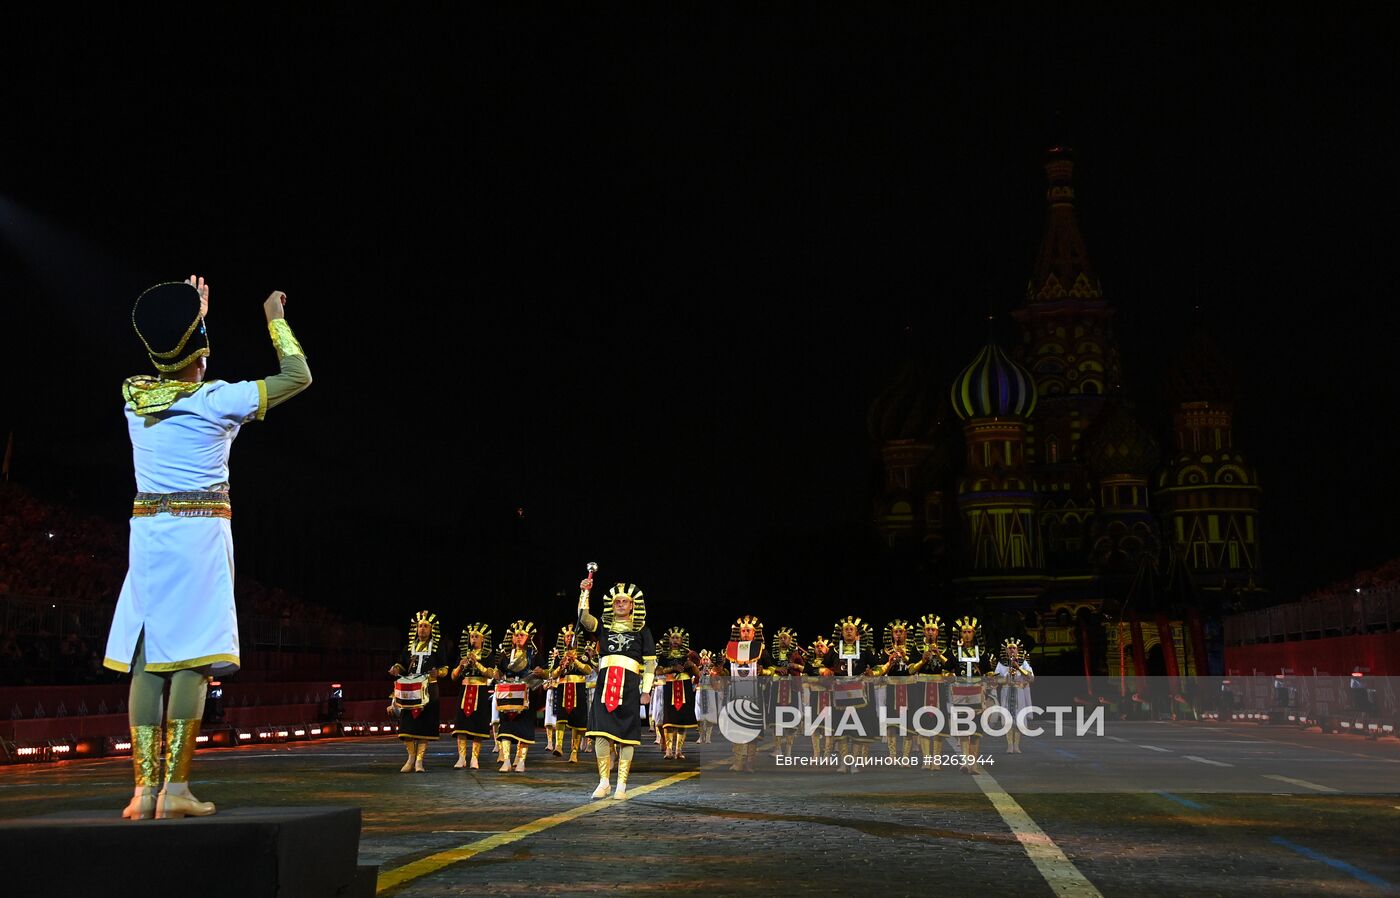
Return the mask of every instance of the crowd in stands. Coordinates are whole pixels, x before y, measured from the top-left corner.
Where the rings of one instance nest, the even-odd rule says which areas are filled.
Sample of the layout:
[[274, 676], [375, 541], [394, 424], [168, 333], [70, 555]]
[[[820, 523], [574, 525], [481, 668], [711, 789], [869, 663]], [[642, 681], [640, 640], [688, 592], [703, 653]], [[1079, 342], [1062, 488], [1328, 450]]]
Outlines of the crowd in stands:
[[[127, 526], [38, 498], [16, 483], [0, 482], [0, 685], [26, 685], [111, 682], [118, 676], [102, 667], [105, 638], [127, 568]], [[235, 588], [243, 631], [245, 649], [259, 642], [289, 648], [340, 646], [361, 627], [280, 588], [272, 588], [241, 574]]]
[[1359, 589], [1365, 592], [1400, 589], [1400, 556], [1385, 562], [1373, 569], [1359, 572], [1304, 596], [1304, 600], [1324, 599], [1343, 594], [1350, 594]]

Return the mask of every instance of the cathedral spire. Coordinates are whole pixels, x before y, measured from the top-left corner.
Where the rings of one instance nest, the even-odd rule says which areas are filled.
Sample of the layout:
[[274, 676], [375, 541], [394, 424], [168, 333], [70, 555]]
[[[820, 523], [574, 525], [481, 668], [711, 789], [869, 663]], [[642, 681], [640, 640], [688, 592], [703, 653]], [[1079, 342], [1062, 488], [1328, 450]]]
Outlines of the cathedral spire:
[[1074, 167], [1073, 152], [1069, 147], [1055, 146], [1048, 150], [1045, 168], [1049, 182], [1046, 195], [1049, 206], [1047, 226], [1027, 289], [1027, 304], [1055, 303], [1071, 300], [1098, 302], [1103, 300], [1101, 285], [1096, 271], [1090, 259], [1077, 221], [1073, 180]]

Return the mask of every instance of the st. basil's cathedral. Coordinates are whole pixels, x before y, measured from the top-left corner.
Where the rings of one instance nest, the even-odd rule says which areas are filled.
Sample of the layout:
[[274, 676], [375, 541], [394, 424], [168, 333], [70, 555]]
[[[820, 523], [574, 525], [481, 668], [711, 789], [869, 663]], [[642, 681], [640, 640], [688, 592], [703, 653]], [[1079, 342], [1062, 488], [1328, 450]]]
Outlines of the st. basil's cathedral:
[[[1169, 369], [1164, 393], [1171, 413], [1172, 446], [1162, 447], [1153, 433], [1166, 433], [1166, 422], [1141, 421], [1122, 383], [1114, 304], [1106, 297], [1077, 220], [1073, 152], [1058, 146], [1047, 153], [1047, 221], [1022, 302], [1013, 310], [1015, 340], [1007, 347], [994, 340], [968, 352], [969, 362], [950, 384], [936, 382], [923, 360], [912, 360], [869, 409], [868, 427], [881, 461], [883, 483], [875, 500], [875, 525], [893, 560], [905, 570], [904, 585], [938, 606], [982, 615], [994, 632], [1029, 635], [1045, 659], [1079, 650], [1087, 673], [1214, 673], [1219, 667], [1212, 644], [1221, 611], [1242, 590], [1258, 590], [1261, 571], [1259, 510], [1261, 489], [1256, 471], [1235, 446], [1232, 429], [1235, 389], [1230, 367], [1203, 328], [1196, 329]], [[1165, 651], [1161, 635], [1169, 633], [1173, 651]]]

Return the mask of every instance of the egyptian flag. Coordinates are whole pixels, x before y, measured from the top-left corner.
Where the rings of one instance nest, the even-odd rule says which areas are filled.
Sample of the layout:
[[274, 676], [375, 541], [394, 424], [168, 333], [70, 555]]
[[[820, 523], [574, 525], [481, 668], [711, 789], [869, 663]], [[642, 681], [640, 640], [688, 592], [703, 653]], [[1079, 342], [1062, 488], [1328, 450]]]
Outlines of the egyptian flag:
[[762, 643], [756, 639], [746, 641], [731, 641], [727, 643], [726, 656], [731, 663], [746, 664], [757, 661], [762, 650]]

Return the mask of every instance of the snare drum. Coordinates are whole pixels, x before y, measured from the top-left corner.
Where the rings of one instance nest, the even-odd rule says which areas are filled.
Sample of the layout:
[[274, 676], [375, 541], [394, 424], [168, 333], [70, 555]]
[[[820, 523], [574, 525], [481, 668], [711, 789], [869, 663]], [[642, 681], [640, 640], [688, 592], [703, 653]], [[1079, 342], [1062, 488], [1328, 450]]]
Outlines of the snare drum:
[[834, 703], [837, 708], [861, 708], [866, 705], [865, 684], [860, 681], [842, 681], [836, 683], [832, 689]]
[[954, 683], [950, 688], [950, 704], [964, 706], [982, 706], [984, 687], [979, 683], [974, 684]]
[[394, 707], [402, 709], [407, 708], [419, 708], [426, 704], [428, 697], [428, 676], [405, 676], [397, 679], [395, 683], [392, 702]]
[[527, 684], [522, 683], [498, 683], [495, 687], [495, 694], [497, 709], [503, 715], [520, 713], [528, 710], [529, 691]]

